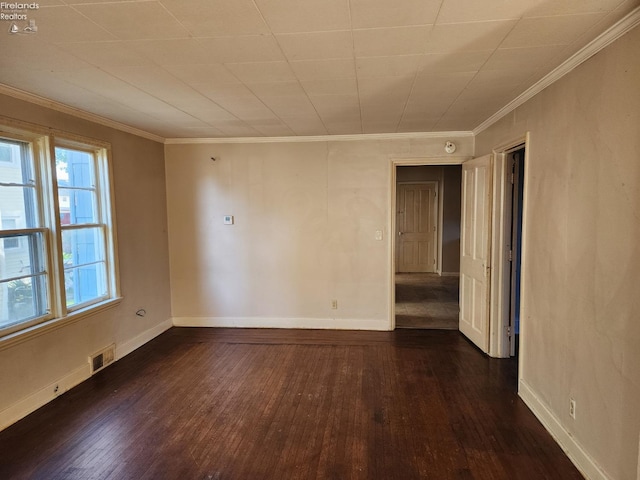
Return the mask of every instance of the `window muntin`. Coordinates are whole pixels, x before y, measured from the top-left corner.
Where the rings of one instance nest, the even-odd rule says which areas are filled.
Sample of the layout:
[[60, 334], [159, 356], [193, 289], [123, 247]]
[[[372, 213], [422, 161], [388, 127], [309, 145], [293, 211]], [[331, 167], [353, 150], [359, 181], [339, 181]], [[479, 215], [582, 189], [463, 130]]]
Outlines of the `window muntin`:
[[118, 296], [115, 251], [115, 230], [112, 221], [109, 180], [108, 152], [105, 146], [75, 138], [57, 137], [10, 127], [4, 128], [0, 123], [0, 337], [13, 333], [51, 319], [62, 319], [71, 313], [81, 313]]

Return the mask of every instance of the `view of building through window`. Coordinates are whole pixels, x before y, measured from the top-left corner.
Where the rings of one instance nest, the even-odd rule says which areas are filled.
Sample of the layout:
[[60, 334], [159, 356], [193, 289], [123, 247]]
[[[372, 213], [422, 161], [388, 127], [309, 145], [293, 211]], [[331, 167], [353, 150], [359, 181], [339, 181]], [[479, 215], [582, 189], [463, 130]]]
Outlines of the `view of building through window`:
[[113, 245], [109, 196], [107, 158], [105, 148], [77, 142], [59, 140], [54, 149], [55, 158], [51, 159], [46, 144], [47, 137], [27, 136], [23, 142], [17, 134], [15, 138], [0, 138], [0, 332], [14, 331], [51, 318], [61, 318], [73, 311], [85, 308], [116, 296]]

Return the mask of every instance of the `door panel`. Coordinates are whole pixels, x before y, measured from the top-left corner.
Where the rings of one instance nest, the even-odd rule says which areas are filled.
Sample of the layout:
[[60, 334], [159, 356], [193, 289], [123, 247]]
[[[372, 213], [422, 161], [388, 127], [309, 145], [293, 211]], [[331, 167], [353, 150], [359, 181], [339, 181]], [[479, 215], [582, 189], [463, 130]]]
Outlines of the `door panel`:
[[491, 155], [464, 162], [462, 172], [461, 252], [460, 279], [460, 310], [459, 325], [460, 331], [486, 353], [489, 346], [489, 308], [490, 242], [491, 184]]
[[396, 263], [398, 272], [436, 272], [436, 255], [437, 182], [431, 182], [419, 184], [399, 184], [397, 191], [397, 228], [398, 232], [397, 249], [397, 259]]

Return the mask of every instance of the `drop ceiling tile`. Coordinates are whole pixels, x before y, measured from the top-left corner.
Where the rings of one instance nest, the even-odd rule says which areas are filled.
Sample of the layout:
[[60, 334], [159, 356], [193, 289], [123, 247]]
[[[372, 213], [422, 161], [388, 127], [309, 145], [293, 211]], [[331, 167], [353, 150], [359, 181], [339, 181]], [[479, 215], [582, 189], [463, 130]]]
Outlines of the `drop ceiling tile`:
[[347, 30], [351, 28], [348, 0], [255, 0], [258, 7], [273, 32], [278, 33], [310, 32], [317, 31]]
[[69, 53], [95, 66], [132, 66], [151, 65], [151, 60], [138, 53], [125, 43], [121, 41], [102, 41], [100, 42], [93, 42], [71, 43], [60, 44], [59, 47]]
[[616, 9], [621, 4], [621, 0], [562, 0], [564, 1], [544, 2], [540, 2], [532, 8], [528, 10], [524, 16], [527, 17], [547, 16], [562, 15], [584, 13], [602, 13], [612, 11]]
[[591, 27], [604, 17], [604, 14], [598, 13], [587, 14], [547, 17], [527, 18], [520, 20], [516, 28], [506, 37], [501, 45], [501, 48], [531, 47], [547, 45], [565, 45], [571, 43], [575, 38], [584, 33]]
[[357, 30], [353, 32], [354, 38], [355, 52], [357, 57], [403, 55], [420, 54], [425, 53], [425, 43], [431, 30], [432, 26], [411, 26], [409, 27], [382, 28]]
[[404, 0], [400, 2], [391, 2], [387, 0], [351, 0], [351, 15], [353, 28], [386, 27], [433, 24], [440, 8], [441, 0]]
[[171, 0], [162, 3], [194, 37], [210, 37], [232, 35], [269, 33], [269, 30], [255, 4], [250, 0]]
[[253, 62], [284, 61], [285, 59], [275, 39], [272, 35], [248, 35], [246, 36], [238, 36], [198, 39], [198, 41], [205, 49], [209, 57], [209, 63], [230, 63]]
[[454, 54], [426, 54], [421, 59], [418, 75], [429, 75], [446, 73], [465, 72], [471, 72], [479, 70], [485, 63], [494, 50], [480, 50], [476, 51], [469, 51], [457, 52]]
[[[174, 16], [165, 9], [163, 5], [155, 1], [133, 2], [98, 4], [89, 4], [77, 5], [73, 7], [85, 16], [104, 28], [118, 38], [123, 40], [150, 39], [185, 38], [189, 36], [189, 32], [176, 20]], [[75, 27], [68, 30], [75, 30]]]
[[392, 105], [388, 104], [363, 103], [361, 107], [361, 115], [363, 124], [366, 123], [388, 123], [390, 122], [394, 124], [394, 131], [401, 118], [404, 110], [404, 104], [401, 103]]
[[296, 77], [291, 68], [287, 62], [266, 62], [244, 63], [229, 63], [225, 65], [239, 80], [245, 83], [276, 82], [286, 82], [295, 81]]
[[128, 41], [124, 42], [125, 47], [134, 51], [146, 58], [159, 65], [175, 65], [204, 64], [219, 63], [215, 60], [212, 60], [210, 53], [203, 47], [201, 43], [194, 39], [165, 39], [163, 40], [148, 40]]
[[334, 31], [330, 32], [299, 33], [293, 34], [279, 34], [275, 36], [277, 40], [289, 61], [322, 59], [349, 58], [353, 58], [353, 41], [351, 31]]
[[453, 53], [488, 50], [492, 50], [498, 47], [503, 40], [513, 29], [517, 22], [516, 20], [507, 20], [503, 21], [492, 21], [471, 23], [455, 24], [439, 24], [434, 26], [426, 40], [425, 53]]
[[328, 133], [320, 118], [316, 116], [314, 117], [304, 117], [296, 118], [298, 117], [284, 118], [283, 120], [296, 135], [325, 135]]
[[393, 76], [414, 76], [417, 72], [419, 66], [423, 60], [423, 55], [404, 55], [400, 56], [362, 57], [356, 58], [356, 65], [358, 78], [392, 77]]
[[[31, 70], [38, 70], [51, 72], [64, 71], [72, 71], [79, 68], [86, 68], [91, 65], [65, 51], [61, 48], [53, 44], [42, 41], [35, 36], [26, 36], [18, 38], [15, 36], [7, 36], [9, 40], [2, 44], [3, 49], [0, 58], [0, 79], [7, 69], [18, 69], [27, 68]], [[38, 75], [43, 76], [42, 72]]]
[[300, 81], [311, 80], [329, 80], [347, 78], [356, 78], [355, 64], [353, 59], [333, 59], [331, 60], [314, 60], [289, 62], [297, 77]]
[[[531, 71], [542, 67], [548, 64], [561, 53], [563, 46], [552, 45], [550, 46], [515, 48], [500, 48], [495, 51], [482, 67], [483, 70], [503, 70], [514, 69]], [[526, 58], [526, 62], [522, 61]]]
[[239, 120], [237, 116], [234, 115], [220, 106], [210, 101], [203, 101], [201, 105], [197, 108], [192, 108], [184, 112], [206, 123], [214, 122]]
[[295, 80], [293, 81], [274, 82], [264, 83], [246, 83], [247, 87], [257, 96], [260, 98], [285, 96], [294, 95], [305, 95], [305, 92], [301, 85]]
[[362, 99], [384, 99], [396, 101], [406, 99], [410, 92], [413, 84], [414, 76], [408, 76], [406, 77], [383, 77], [363, 78], [358, 80], [358, 91]]
[[261, 135], [265, 136], [274, 137], [290, 136], [295, 134], [289, 127], [284, 124], [279, 125], [252, 125], [252, 129], [253, 128], [258, 131]]
[[225, 135], [223, 132], [216, 128], [209, 126], [205, 127], [197, 128], [181, 128], [174, 130], [168, 135], [173, 138], [215, 138], [224, 137]]
[[276, 115], [281, 118], [307, 115], [314, 116], [318, 114], [306, 95], [291, 95], [293, 96], [274, 97], [270, 97], [263, 99], [263, 103]]
[[397, 132], [401, 133], [418, 132], [429, 132], [433, 131], [435, 125], [440, 118], [425, 118], [421, 120], [409, 121], [402, 121], [397, 128]]
[[360, 122], [348, 122], [344, 123], [333, 123], [327, 126], [327, 130], [330, 135], [348, 135], [359, 134], [363, 133], [362, 127]]
[[426, 95], [430, 97], [435, 96], [446, 96], [458, 93], [464, 89], [467, 85], [475, 76], [477, 72], [450, 72], [452, 73], [430, 74], [426, 74], [418, 76], [411, 92], [412, 96], [420, 97], [422, 95]]
[[202, 84], [209, 83], [213, 85], [224, 84], [236, 84], [240, 81], [222, 64], [190, 64], [186, 65], [168, 65], [163, 68], [176, 77], [188, 84]]
[[33, 17], [38, 27], [37, 37], [42, 41], [58, 43], [109, 40], [113, 40], [116, 38], [96, 23], [79, 13], [73, 8], [66, 6], [53, 6], [37, 10]]
[[355, 78], [348, 78], [340, 79], [341, 78], [333, 80], [308, 80], [302, 81], [302, 86], [308, 95], [347, 95], [354, 96], [358, 94], [357, 82]]
[[494, 20], [519, 19], [535, 6], [540, 3], [540, 0], [485, 0], [481, 1], [473, 0], [444, 0], [438, 16], [437, 24], [446, 23], [457, 23], [474, 22]]
[[228, 137], [258, 137], [262, 136], [259, 131], [247, 125], [237, 124], [219, 124], [214, 126], [224, 133]]
[[398, 122], [376, 122], [368, 123], [363, 121], [362, 126], [362, 130], [364, 134], [389, 133], [395, 133], [397, 128]]

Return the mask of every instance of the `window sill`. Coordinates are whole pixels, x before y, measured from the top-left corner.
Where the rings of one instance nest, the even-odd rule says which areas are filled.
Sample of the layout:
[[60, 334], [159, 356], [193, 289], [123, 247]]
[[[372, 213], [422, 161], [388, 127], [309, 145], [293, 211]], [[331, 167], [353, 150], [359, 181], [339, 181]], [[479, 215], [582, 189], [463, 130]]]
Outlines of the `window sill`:
[[38, 324], [0, 337], [0, 351], [30, 340], [34, 338], [74, 323], [86, 318], [118, 306], [122, 302], [122, 297], [116, 297], [102, 302], [70, 313], [66, 317], [51, 319]]

